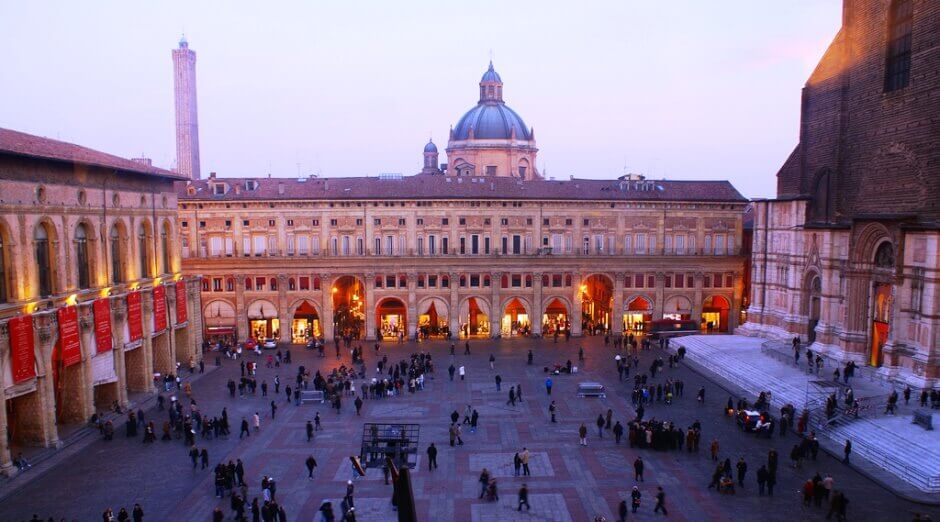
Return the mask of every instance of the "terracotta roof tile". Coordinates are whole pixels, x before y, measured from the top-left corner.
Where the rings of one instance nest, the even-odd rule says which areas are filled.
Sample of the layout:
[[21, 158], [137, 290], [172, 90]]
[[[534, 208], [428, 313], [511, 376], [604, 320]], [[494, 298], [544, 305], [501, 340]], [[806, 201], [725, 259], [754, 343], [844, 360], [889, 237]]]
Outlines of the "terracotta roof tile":
[[180, 180], [188, 179], [186, 177], [173, 172], [70, 143], [24, 133], [8, 129], [0, 128], [0, 154], [9, 154], [107, 168]]
[[[246, 200], [309, 199], [345, 200], [356, 199], [528, 199], [561, 200], [729, 202], [743, 203], [748, 201], [727, 181], [700, 181], [646, 180], [647, 185], [642, 181], [599, 180], [587, 179], [522, 181], [512, 178], [454, 177], [439, 175], [415, 175], [392, 179], [372, 177], [322, 178], [219, 178], [176, 184], [180, 200]], [[222, 181], [230, 186], [224, 195], [213, 195], [210, 185]], [[248, 179], [258, 183], [254, 190], [245, 190], [245, 183]], [[235, 184], [241, 186], [237, 194], [234, 188]], [[190, 188], [195, 189], [195, 194], [190, 194]]]

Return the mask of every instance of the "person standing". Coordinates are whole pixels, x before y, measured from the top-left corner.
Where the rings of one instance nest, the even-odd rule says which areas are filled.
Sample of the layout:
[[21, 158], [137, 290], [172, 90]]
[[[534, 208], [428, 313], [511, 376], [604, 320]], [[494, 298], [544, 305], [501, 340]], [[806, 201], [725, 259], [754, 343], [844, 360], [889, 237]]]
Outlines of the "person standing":
[[308, 443], [312, 440], [313, 436], [314, 428], [312, 423], [309, 419], [306, 423], [306, 431], [307, 441]]
[[189, 452], [189, 455], [191, 459], [194, 472], [197, 468], [199, 456], [199, 450], [194, 446], [192, 446]]
[[552, 379], [550, 377], [546, 379], [545, 383], [546, 391], [548, 396], [551, 396], [552, 391], [553, 383]]
[[470, 343], [468, 339], [465, 343], [465, 349], [464, 354], [466, 355], [470, 355]]
[[318, 431], [322, 429], [321, 425], [321, 421], [320, 417], [319, 412], [317, 412], [314, 418], [314, 422], [315, 430]]
[[509, 398], [506, 404], [510, 404], [515, 407], [516, 398], [515, 391], [515, 387], [511, 387], [508, 393]]
[[427, 449], [427, 453], [429, 462], [429, 471], [437, 468], [438, 467], [436, 459], [437, 457], [437, 449], [433, 443], [433, 441]]
[[555, 401], [551, 401], [549, 408], [549, 411], [552, 423], [556, 423], [556, 414], [557, 408], [555, 404]]
[[657, 486], [656, 502], [654, 510], [654, 513], [661, 511], [664, 516], [668, 516], [667, 510], [665, 504], [665, 494], [663, 489], [660, 485], [658, 488]]
[[489, 363], [491, 370], [494, 370], [495, 368], [495, 358], [494, 354], [491, 353], [489, 357]]
[[631, 498], [632, 512], [636, 513], [640, 505], [642, 495], [639, 490], [638, 486], [633, 486], [631, 493]]
[[144, 512], [142, 508], [139, 503], [135, 503], [134, 507], [132, 511], [132, 516], [133, 522], [143, 522]]
[[635, 477], [635, 481], [644, 482], [644, 463], [642, 457], [638, 457], [634, 462]]
[[626, 500], [621, 500], [618, 506], [618, 522], [626, 522], [628, 514], [628, 508]]
[[241, 428], [239, 438], [240, 439], [244, 436], [250, 436], [248, 421], [243, 417], [241, 424]]
[[501, 391], [501, 385], [502, 379], [501, 377], [498, 373], [495, 377], [496, 389], [497, 393]]
[[309, 455], [305, 462], [306, 467], [308, 471], [308, 478], [312, 480], [314, 476], [312, 476], [314, 471], [317, 466], [317, 462], [313, 455]]
[[354, 404], [356, 411], [356, 415], [359, 416], [363, 405], [363, 401], [362, 401], [361, 397], [357, 396], [354, 402]]
[[200, 456], [201, 468], [199, 469], [206, 469], [209, 465], [209, 457], [208, 452], [206, 448], [203, 448], [200, 452]]
[[719, 443], [717, 439], [713, 439], [711, 443], [710, 448], [711, 457], [712, 461], [718, 461]]
[[[619, 444], [623, 435], [624, 429], [620, 422], [618, 420], [614, 425], [612, 429], [613, 433], [615, 437], [615, 444]], [[680, 450], [681, 452], [681, 447]]]
[[256, 432], [260, 430], [260, 416], [257, 411], [253, 416], [253, 427]]
[[528, 512], [531, 508], [528, 501], [528, 491], [527, 487], [524, 482], [518, 492], [518, 506], [517, 511], [521, 511], [522, 506], [525, 505]]
[[851, 440], [847, 439], [844, 448], [844, 457], [843, 461], [845, 464], [849, 464], [849, 460], [850, 454], [852, 450], [852, 445]]
[[768, 476], [768, 472], [765, 465], [761, 465], [756, 474], [756, 478], [758, 485], [758, 492], [759, 496], [763, 496], [765, 491], [765, 486], [767, 482]]
[[522, 464], [523, 472], [523, 476], [531, 476], [529, 465], [530, 453], [526, 447], [524, 447], [522, 452], [520, 456]]
[[740, 457], [736, 465], [738, 482], [739, 486], [743, 488], [744, 486], [744, 482], [747, 469], [747, 465], [743, 457]]
[[[460, 378], [461, 381], [465, 380], [465, 375], [466, 371], [465, 370], [465, 366], [461, 365], [459, 368], [459, 371], [458, 371]], [[469, 347], [469, 342], [468, 345]]]
[[605, 420], [602, 414], [599, 414], [596, 423], [598, 430], [598, 432], [599, 438], [603, 438], [603, 431], [605, 423]]
[[455, 365], [451, 364], [448, 369], [449, 377], [450, 377], [450, 381], [453, 381], [456, 370]]
[[271, 416], [272, 420], [274, 420], [276, 415], [277, 407], [276, 403], [272, 400], [270, 403], [271, 411]]
[[578, 443], [582, 446], [587, 446], [587, 429], [584, 423], [582, 423], [579, 428], [579, 436], [580, 442]]

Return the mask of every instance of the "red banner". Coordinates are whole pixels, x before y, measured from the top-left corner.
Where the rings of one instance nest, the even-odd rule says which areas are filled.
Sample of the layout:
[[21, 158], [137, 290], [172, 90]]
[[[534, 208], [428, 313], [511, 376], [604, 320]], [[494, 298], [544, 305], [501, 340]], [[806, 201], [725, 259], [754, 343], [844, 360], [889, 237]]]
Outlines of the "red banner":
[[102, 298], [94, 301], [93, 305], [94, 319], [94, 329], [96, 341], [96, 353], [102, 353], [112, 349], [111, 311], [109, 298]]
[[126, 298], [127, 306], [127, 315], [129, 338], [130, 343], [142, 340], [143, 337], [142, 324], [141, 295], [139, 291], [128, 293]]
[[187, 313], [186, 294], [186, 283], [181, 280], [176, 282], [176, 323], [177, 325], [185, 323], [188, 319]]
[[8, 325], [9, 332], [13, 382], [16, 384], [36, 377], [33, 323], [31, 315], [12, 318]]
[[162, 284], [154, 287], [152, 292], [153, 302], [153, 322], [154, 332], [159, 332], [165, 330], [167, 327], [167, 323], [166, 290]]
[[59, 328], [59, 337], [58, 341], [60, 349], [63, 365], [67, 367], [80, 362], [82, 357], [79, 333], [78, 315], [76, 306], [68, 306], [57, 309], [57, 316]]

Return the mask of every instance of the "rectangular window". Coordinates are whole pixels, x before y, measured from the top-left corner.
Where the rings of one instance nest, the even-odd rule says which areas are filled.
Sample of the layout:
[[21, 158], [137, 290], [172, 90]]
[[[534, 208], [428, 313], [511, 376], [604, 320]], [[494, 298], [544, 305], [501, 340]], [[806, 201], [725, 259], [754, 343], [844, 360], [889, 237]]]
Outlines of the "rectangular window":
[[260, 256], [264, 254], [266, 249], [266, 238], [263, 236], [254, 236], [254, 248], [253, 252], [255, 256]]
[[441, 240], [441, 253], [445, 255], [449, 254], [449, 249], [448, 238], [447, 236], [443, 236]]
[[508, 240], [507, 236], [503, 236], [501, 239], [501, 251], [504, 255], [509, 253], [508, 246]]
[[925, 283], [925, 269], [921, 267], [914, 267], [911, 282], [911, 311], [914, 313], [922, 313], [923, 307], [923, 298]]
[[713, 253], [711, 252], [712, 246], [711, 239], [711, 235], [706, 235], [704, 238], [704, 254], [706, 255], [710, 255]]
[[394, 236], [386, 236], [386, 255], [395, 255], [394, 244]]
[[292, 235], [286, 235], [286, 249], [288, 255], [293, 255], [295, 252], [295, 237]]
[[604, 235], [594, 235], [594, 250], [596, 254], [603, 254], [604, 250]]
[[694, 288], [694, 279], [693, 275], [689, 274], [687, 274], [686, 279], [686, 287], [689, 288]]
[[480, 285], [480, 278], [479, 274], [471, 274], [470, 277], [470, 286], [473, 287], [479, 287]]
[[559, 254], [563, 253], [563, 244], [564, 240], [562, 234], [551, 234], [551, 243], [552, 253]]
[[884, 91], [889, 92], [906, 87], [909, 83], [911, 63], [912, 31], [912, 22], [913, 2], [909, 0], [897, 0], [890, 3], [888, 18], [888, 29], [885, 70]]
[[234, 252], [234, 243], [233, 238], [229, 237], [225, 237], [225, 255], [228, 256], [232, 256]]
[[715, 255], [725, 255], [725, 236], [720, 234], [715, 236]]
[[484, 254], [489, 256], [490, 252], [490, 237], [485, 235], [484, 240]]
[[645, 233], [637, 233], [636, 236], [636, 254], [646, 254], [647, 238]]
[[655, 288], [656, 284], [654, 275], [651, 274], [647, 276], [647, 287], [650, 288]]
[[672, 288], [673, 276], [672, 274], [665, 274], [664, 277], [664, 287], [667, 288]]
[[522, 285], [522, 278], [521, 274], [512, 274], [511, 279], [511, 286], [514, 287], [521, 287]]
[[682, 274], [676, 274], [675, 279], [675, 287], [678, 288], [684, 288], [685, 278], [686, 277]]
[[382, 253], [382, 247], [381, 238], [375, 236], [374, 241], [374, 250], [373, 254], [377, 256], [381, 255]]
[[476, 255], [480, 254], [479, 249], [479, 235], [473, 234], [475, 235], [471, 235], [471, 254]]
[[222, 237], [212, 237], [210, 240], [210, 256], [216, 257], [220, 256], [222, 251]]
[[428, 251], [429, 255], [436, 255], [437, 251], [436, 236], [431, 234], [428, 238]]
[[486, 166], [486, 175], [489, 176], [496, 176], [497, 174], [497, 167], [495, 166]]
[[462, 236], [459, 239], [459, 253], [462, 255], [466, 254], [466, 237]]
[[423, 256], [424, 254], [424, 238], [419, 236], [416, 240], [416, 252], [418, 256]]
[[265, 290], [265, 286], [266, 280], [264, 277], [258, 277], [256, 278], [255, 279], [255, 289], [258, 291], [263, 291]]
[[727, 236], [727, 251], [728, 255], [734, 255], [736, 254], [735, 249], [735, 240], [734, 235], [730, 234], [728, 235]]
[[676, 254], [681, 255], [685, 255], [685, 235], [681, 234], [675, 236], [675, 248]]
[[250, 237], [246, 236], [247, 237], [243, 237], [243, 255], [248, 256], [251, 254], [251, 241]]
[[351, 247], [350, 242], [350, 236], [344, 235], [342, 238], [342, 256], [349, 256]]
[[222, 291], [222, 278], [213, 278], [212, 287], [213, 285], [213, 291], [219, 292]]
[[301, 255], [308, 255], [308, 236], [299, 236], [297, 241], [298, 245], [298, 253]]
[[276, 236], [268, 236], [268, 251], [269, 255], [278, 255], [277, 240]]
[[398, 223], [399, 226], [406, 226], [406, 222], [405, 218], [399, 218]]
[[643, 288], [644, 286], [644, 276], [641, 274], [636, 274], [634, 277], [634, 286], [637, 288]]
[[466, 218], [462, 217], [461, 216], [458, 220], [458, 224], [461, 225], [466, 225]]
[[309, 290], [310, 288], [310, 278], [306, 276], [302, 276], [300, 277], [299, 278], [299, 290], [303, 291], [304, 290]]
[[361, 237], [357, 237], [356, 242], [356, 251], [357, 255], [361, 256], [365, 254], [364, 249], [364, 239]]
[[508, 218], [501, 218], [500, 221], [501, 226], [508, 226]]
[[312, 255], [319, 255], [320, 251], [320, 241], [319, 237], [315, 236], [311, 239], [311, 251], [310, 251]]
[[437, 287], [438, 277], [437, 275], [429, 275], [428, 278], [428, 287], [432, 288], [436, 288]]
[[668, 255], [668, 254], [672, 254], [673, 242], [672, 240], [673, 238], [671, 234], [666, 234], [664, 238], [664, 253]]
[[330, 254], [334, 256], [338, 256], [339, 251], [338, 246], [338, 238], [334, 237], [333, 236], [330, 240]]
[[658, 253], [657, 248], [657, 238], [655, 234], [650, 234], [649, 239], [649, 252], [651, 255], [655, 255]]
[[512, 253], [515, 255], [520, 255], [522, 246], [521, 243], [521, 235], [512, 235]]
[[734, 286], [734, 278], [733, 274], [726, 274], [725, 279], [725, 287], [729, 288], [733, 288]]
[[424, 225], [424, 219], [422, 218], [417, 218], [416, 220], [416, 224], [419, 225]]
[[562, 285], [562, 275], [560, 274], [552, 274], [552, 287], [561, 287]]
[[417, 283], [416, 284], [417, 288], [424, 288], [425, 286], [425, 276], [423, 275], [419, 275], [417, 279]]
[[377, 226], [381, 225], [381, 219], [379, 218], [374, 218], [374, 225]]
[[633, 286], [633, 277], [631, 274], [627, 273], [624, 278], [624, 288], [632, 288]]
[[275, 220], [269, 220], [269, 227], [274, 227], [275, 225]]
[[385, 286], [388, 288], [395, 288], [396, 284], [395, 276], [393, 275], [387, 275], [385, 279]]
[[317, 227], [315, 226], [319, 226], [319, 220], [317, 219], [313, 219], [312, 222], [312, 226]]

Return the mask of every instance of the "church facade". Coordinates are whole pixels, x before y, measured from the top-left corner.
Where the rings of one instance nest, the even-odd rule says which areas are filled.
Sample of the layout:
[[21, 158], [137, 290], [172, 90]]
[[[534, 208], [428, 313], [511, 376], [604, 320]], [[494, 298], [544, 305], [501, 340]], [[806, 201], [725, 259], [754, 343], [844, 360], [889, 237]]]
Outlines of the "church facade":
[[538, 170], [534, 130], [503, 101], [503, 81], [491, 65], [479, 83], [479, 102], [456, 122], [446, 147], [447, 163], [440, 162], [438, 148], [432, 141], [424, 146], [422, 168], [416, 175], [345, 178], [226, 178], [210, 175], [208, 179], [177, 183], [183, 270], [203, 276], [205, 334], [212, 339], [274, 338], [295, 343], [351, 333], [366, 339], [417, 335], [485, 338], [521, 335], [581, 335], [587, 331], [644, 331], [663, 319], [716, 331], [731, 331], [740, 321], [743, 289], [742, 223], [747, 202], [727, 181], [650, 180], [635, 174], [613, 179], [545, 179]]
[[918, 387], [931, 387], [940, 379], [940, 230], [940, 150], [937, 146], [940, 109], [933, 97], [940, 87], [933, 65], [940, 57], [936, 35], [940, 29], [940, 4], [907, 0], [877, 1], [849, 0], [844, 3], [843, 25], [803, 89], [799, 142], [778, 173], [777, 198], [755, 202], [751, 300], [741, 333], [786, 339], [796, 337], [836, 359], [873, 367], [885, 378]]

